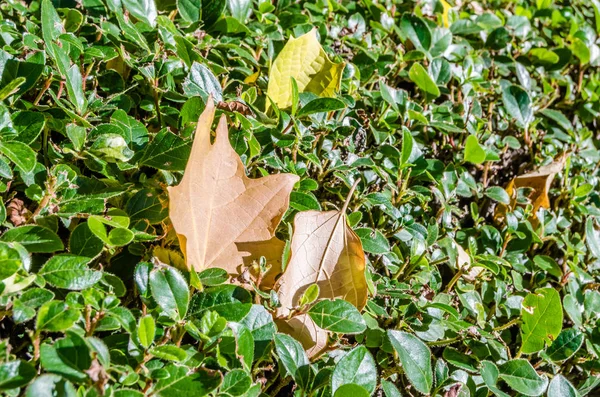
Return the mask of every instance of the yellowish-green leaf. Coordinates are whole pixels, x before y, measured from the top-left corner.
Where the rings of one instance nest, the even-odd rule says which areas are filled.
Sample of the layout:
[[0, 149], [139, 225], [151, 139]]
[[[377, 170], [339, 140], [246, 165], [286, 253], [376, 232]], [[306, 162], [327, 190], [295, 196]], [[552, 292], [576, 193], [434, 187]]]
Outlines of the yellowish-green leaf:
[[333, 97], [340, 85], [344, 63], [335, 63], [331, 62], [317, 39], [317, 31], [313, 30], [297, 38], [291, 37], [279, 54], [271, 67], [267, 93], [279, 108], [287, 108], [291, 106], [293, 97], [291, 77], [295, 79], [299, 92], [310, 92], [323, 97]]

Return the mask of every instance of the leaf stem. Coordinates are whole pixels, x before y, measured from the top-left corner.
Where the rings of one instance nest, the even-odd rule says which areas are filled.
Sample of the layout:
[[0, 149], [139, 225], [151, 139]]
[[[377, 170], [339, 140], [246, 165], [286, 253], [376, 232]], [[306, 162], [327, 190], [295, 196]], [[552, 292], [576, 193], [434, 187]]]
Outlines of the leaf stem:
[[356, 179], [356, 180], [352, 186], [347, 196], [341, 211], [342, 215], [343, 214], [345, 213], [347, 209], [354, 192], [360, 181], [360, 177]]
[[512, 320], [507, 323], [497, 327], [493, 328], [493, 331], [502, 331], [507, 329], [519, 323], [520, 322], [520, 318], [516, 317], [518, 318], [516, 318]]

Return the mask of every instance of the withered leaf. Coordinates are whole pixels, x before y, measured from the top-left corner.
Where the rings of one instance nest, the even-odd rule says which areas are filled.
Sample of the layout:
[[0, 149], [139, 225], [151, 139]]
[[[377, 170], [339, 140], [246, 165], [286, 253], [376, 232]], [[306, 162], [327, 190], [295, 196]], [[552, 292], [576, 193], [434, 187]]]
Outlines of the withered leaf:
[[[559, 159], [547, 165], [541, 167], [535, 171], [518, 176], [509, 182], [505, 189], [511, 199], [510, 206], [500, 204], [496, 207], [495, 216], [496, 220], [504, 218], [508, 208], [513, 209], [517, 206], [517, 189], [522, 188], [530, 188], [530, 192], [528, 197], [533, 206], [533, 212], [535, 215], [540, 208], [550, 208], [550, 201], [548, 193], [555, 175], [563, 170], [566, 160], [566, 156], [561, 156]], [[534, 221], [537, 224], [537, 215]]]
[[280, 281], [279, 294], [282, 311], [288, 311], [299, 304], [299, 300], [306, 289], [313, 284], [317, 284], [320, 290], [319, 299], [330, 299], [341, 298], [351, 303], [360, 310], [364, 307], [367, 297], [367, 286], [364, 272], [365, 268], [365, 257], [360, 239], [347, 224], [346, 217], [343, 211], [305, 211], [297, 214], [294, 221], [294, 231], [291, 244], [291, 259]]
[[182, 181], [178, 186], [169, 188], [170, 205], [169, 214], [185, 257], [187, 267], [200, 271], [210, 267], [220, 267], [233, 274], [238, 274], [245, 257], [251, 255], [253, 243], [272, 239], [276, 228], [289, 205], [289, 195], [298, 177], [291, 174], [276, 174], [252, 180], [246, 176], [244, 166], [239, 157], [229, 143], [226, 117], [222, 115], [218, 125], [214, 144], [210, 144], [210, 134], [216, 106], [210, 97], [204, 111], [200, 116], [190, 157]]
[[344, 299], [360, 309], [366, 304], [367, 294], [367, 286], [365, 274], [365, 257], [361, 240], [348, 225], [345, 214], [347, 203], [341, 211], [309, 211], [297, 213], [294, 222], [294, 231], [291, 244], [291, 259], [279, 282], [279, 296], [281, 305], [277, 314], [280, 319], [278, 325], [282, 331], [288, 333], [300, 341], [311, 356], [318, 353], [326, 346], [327, 332], [317, 327], [309, 316], [302, 314], [286, 319], [298, 305], [303, 294], [313, 283], [319, 286], [319, 299]]

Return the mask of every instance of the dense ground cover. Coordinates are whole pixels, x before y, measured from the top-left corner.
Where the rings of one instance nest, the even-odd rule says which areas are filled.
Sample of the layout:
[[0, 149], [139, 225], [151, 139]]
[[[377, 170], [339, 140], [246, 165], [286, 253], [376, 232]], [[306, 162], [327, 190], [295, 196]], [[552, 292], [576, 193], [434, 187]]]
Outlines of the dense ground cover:
[[[600, 388], [600, 221], [598, 117], [600, 113], [600, 3], [593, 1], [395, 1], [107, 0], [5, 1], [0, 4], [0, 351], [0, 393], [13, 396], [253, 396], [265, 395], [347, 396], [594, 396]], [[251, 183], [244, 176], [281, 185], [275, 205], [263, 193], [245, 196]], [[229, 127], [229, 143], [223, 124], [211, 147], [212, 102]], [[237, 173], [230, 184], [212, 184], [233, 163]], [[243, 219], [253, 211], [269, 212], [259, 227]], [[239, 197], [246, 199], [219, 212], [212, 208]], [[241, 251], [253, 253], [240, 268]], [[193, 138], [206, 138], [192, 153]]]

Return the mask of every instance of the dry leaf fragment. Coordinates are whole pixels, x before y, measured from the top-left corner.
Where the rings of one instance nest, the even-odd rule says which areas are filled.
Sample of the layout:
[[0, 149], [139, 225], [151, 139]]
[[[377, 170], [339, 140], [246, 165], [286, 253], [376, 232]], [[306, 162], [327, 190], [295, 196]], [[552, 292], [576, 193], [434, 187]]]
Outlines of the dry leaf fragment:
[[[528, 197], [533, 206], [533, 212], [535, 215], [540, 208], [550, 208], [550, 202], [548, 193], [555, 175], [562, 171], [566, 162], [566, 156], [563, 155], [557, 160], [545, 166], [540, 167], [538, 170], [522, 175], [516, 177], [506, 186], [505, 190], [511, 198], [510, 209], [514, 209], [517, 205], [516, 196], [516, 190], [520, 188], [530, 188], [531, 191]], [[503, 219], [508, 209], [506, 205], [500, 204], [496, 207], [495, 218], [498, 220]]]
[[456, 265], [459, 270], [465, 268], [466, 274], [465, 272], [463, 276], [466, 280], [473, 281], [483, 272], [484, 268], [479, 266], [476, 266], [469, 268], [471, 265], [471, 260], [469, 255], [462, 247], [462, 246], [455, 242], [456, 247], [457, 251]]
[[288, 320], [280, 319], [275, 320], [279, 332], [282, 332], [292, 336], [301, 343], [310, 358], [315, 356], [324, 351], [327, 346], [329, 332], [318, 327], [308, 314], [300, 314]]
[[275, 283], [277, 278], [282, 272], [282, 257], [285, 243], [276, 237], [273, 237], [272, 239], [264, 241], [248, 243], [238, 243], [237, 245], [239, 250], [250, 253], [243, 258], [245, 267], [249, 267], [256, 281], [257, 275], [257, 271], [250, 266], [257, 264], [262, 257], [264, 257], [269, 268], [260, 281], [260, 285], [261, 289], [272, 289]]
[[187, 267], [200, 271], [210, 267], [220, 267], [233, 274], [238, 274], [245, 257], [251, 255], [253, 243], [269, 240], [274, 237], [274, 231], [288, 207], [290, 193], [298, 177], [291, 174], [272, 175], [252, 180], [246, 176], [243, 164], [229, 143], [226, 119], [223, 114], [218, 125], [214, 144], [210, 144], [210, 133], [215, 111], [214, 101], [210, 97], [199, 120], [191, 153], [182, 181], [178, 186], [169, 188], [170, 205], [169, 214], [185, 257]]
[[328, 97], [333, 97], [341, 82], [344, 63], [332, 63], [318, 41], [316, 28], [309, 32], [297, 38], [291, 37], [279, 54], [273, 64], [269, 76], [267, 95], [281, 108], [286, 108], [292, 105], [292, 76], [296, 81], [299, 92], [311, 92], [319, 96]]
[[31, 216], [30, 212], [25, 206], [24, 202], [17, 198], [13, 198], [6, 207], [6, 211], [8, 219], [15, 226], [19, 226], [25, 224]]

